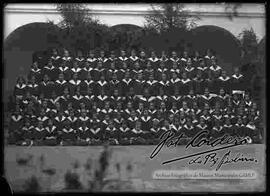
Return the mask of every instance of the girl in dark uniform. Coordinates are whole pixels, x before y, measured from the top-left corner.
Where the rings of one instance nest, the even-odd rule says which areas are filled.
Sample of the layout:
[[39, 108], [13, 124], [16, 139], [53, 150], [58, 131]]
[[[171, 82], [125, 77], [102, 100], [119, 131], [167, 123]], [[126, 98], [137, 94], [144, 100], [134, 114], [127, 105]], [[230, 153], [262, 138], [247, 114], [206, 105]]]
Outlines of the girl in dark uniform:
[[195, 136], [197, 132], [194, 125], [192, 123], [191, 119], [189, 118], [188, 117], [186, 122], [183, 126], [183, 132], [184, 132], [186, 137], [189, 138], [191, 138]]
[[37, 127], [34, 128], [33, 132], [34, 144], [37, 145], [43, 145], [43, 141], [46, 136], [46, 131], [43, 125], [43, 121], [39, 120], [41, 121], [38, 121]]
[[41, 92], [43, 93], [45, 98], [49, 99], [51, 95], [52, 91], [55, 87], [55, 85], [53, 81], [51, 81], [49, 77], [47, 76], [49, 75], [44, 75], [43, 81], [39, 84], [40, 89], [40, 93]]
[[159, 140], [159, 136], [163, 133], [161, 133], [162, 129], [161, 131], [159, 124], [159, 120], [157, 119], [153, 119], [152, 122], [152, 127], [150, 129], [151, 137], [149, 139], [152, 141], [149, 143], [153, 145], [158, 144]]
[[165, 64], [167, 68], [169, 65], [169, 58], [167, 58], [166, 52], [163, 50], [161, 53], [161, 59], [160, 57], [159, 62], [161, 62]]
[[221, 125], [221, 121], [217, 119], [214, 120], [214, 125], [211, 130], [210, 133], [212, 135], [209, 135], [215, 138], [222, 137], [224, 134], [223, 126]]
[[133, 85], [134, 82], [133, 81], [131, 77], [130, 76], [130, 72], [126, 71], [128, 72], [125, 72], [125, 74], [124, 78], [121, 82], [120, 84], [121, 86], [121, 91], [123, 96], [126, 96], [128, 93], [130, 89]]
[[36, 82], [39, 83], [40, 83], [43, 77], [41, 72], [42, 70], [38, 68], [38, 66], [37, 62], [34, 62], [30, 70], [30, 72], [28, 76], [28, 79], [32, 78], [34, 76], [36, 78]]
[[59, 141], [58, 140], [58, 132], [57, 128], [54, 124], [52, 119], [49, 119], [48, 122], [47, 126], [45, 127], [46, 133], [45, 138], [45, 142], [44, 140], [45, 145], [57, 145]]
[[139, 60], [139, 59], [136, 55], [136, 51], [134, 50], [131, 51], [131, 56], [129, 57], [128, 62], [130, 66], [130, 68], [133, 68], [135, 63], [140, 61]]
[[244, 77], [240, 72], [238, 67], [235, 67], [234, 70], [234, 72], [231, 78], [231, 81], [232, 93], [238, 93], [242, 94], [244, 92], [242, 92], [244, 89]]
[[145, 133], [141, 128], [141, 123], [140, 121], [136, 121], [135, 126], [131, 131], [132, 132], [131, 143], [132, 144], [138, 145], [146, 143], [145, 142]]
[[85, 62], [85, 57], [84, 59], [83, 54], [81, 50], [78, 50], [77, 55], [78, 56], [74, 59], [74, 63], [75, 61], [81, 69], [82, 68]]
[[156, 70], [158, 66], [159, 62], [159, 60], [156, 55], [154, 51], [151, 52], [151, 56], [152, 57], [148, 58], [148, 62], [150, 62], [152, 66], [152, 68], [154, 68]]
[[89, 54], [87, 59], [86, 60], [89, 64], [91, 68], [94, 68], [92, 69], [96, 68], [97, 62], [98, 61], [96, 57], [95, 59], [95, 55], [93, 50], [89, 51]]
[[233, 125], [232, 126], [231, 121], [229, 117], [226, 117], [225, 120], [225, 122], [223, 126], [223, 136], [225, 134], [233, 136], [235, 135], [235, 133]]
[[34, 137], [33, 132], [35, 127], [31, 125], [31, 123], [29, 119], [27, 118], [25, 118], [25, 123], [23, 127], [22, 128], [21, 135], [22, 137], [17, 141], [20, 141], [22, 145], [28, 145], [33, 144]]
[[62, 63], [61, 66], [58, 67], [59, 71], [59, 75], [60, 74], [62, 73], [64, 77], [63, 79], [67, 81], [71, 79], [71, 73], [70, 69], [66, 64]]
[[170, 67], [172, 67], [172, 65], [175, 61], [178, 65], [180, 60], [177, 56], [177, 55], [176, 51], [172, 51], [171, 56], [170, 60], [169, 58], [170, 62], [170, 64], [169, 62]]
[[87, 122], [86, 121], [82, 121], [80, 124], [80, 127], [78, 129], [78, 136], [77, 134], [78, 138], [77, 136], [78, 141], [77, 142], [78, 144], [83, 146], [88, 145], [91, 137], [91, 132], [87, 125]]
[[181, 82], [179, 86], [181, 96], [182, 95], [187, 95], [190, 90], [190, 89], [192, 86], [192, 81], [188, 77], [186, 72], [185, 71], [182, 75], [182, 77]]
[[101, 123], [99, 119], [98, 119], [96, 114], [93, 114], [93, 117], [90, 122], [90, 129], [91, 133], [90, 144], [93, 145], [97, 145], [102, 143], [104, 139], [104, 130], [101, 130]]
[[82, 82], [78, 77], [78, 74], [76, 73], [74, 73], [71, 80], [69, 82], [69, 86], [70, 94], [71, 96], [75, 94], [75, 92], [76, 88], [80, 86]]
[[72, 64], [72, 59], [69, 54], [69, 51], [68, 50], [64, 50], [64, 54], [62, 58], [61, 59], [62, 63], [69, 68], [71, 68]]
[[109, 143], [115, 145], [115, 144], [118, 145], [119, 143], [119, 139], [120, 139], [119, 135], [120, 133], [118, 132], [120, 131], [115, 128], [113, 120], [110, 119], [109, 122], [108, 126], [106, 127], [104, 131], [105, 131], [105, 140], [109, 141]]
[[46, 66], [43, 67], [42, 72], [43, 77], [44, 75], [48, 75], [49, 78], [54, 81], [56, 80], [58, 75], [59, 75], [59, 68], [58, 70], [55, 66], [54, 68], [52, 61], [51, 62], [50, 58]]
[[53, 49], [52, 52], [52, 56], [50, 58], [54, 67], [58, 68], [60, 66], [61, 58], [58, 54], [58, 53], [57, 49]]
[[120, 133], [120, 137], [119, 142], [121, 145], [128, 145], [130, 144], [131, 132], [130, 128], [127, 126], [127, 122], [124, 120], [123, 120], [119, 129]]
[[148, 60], [144, 51], [141, 51], [140, 54], [139, 59], [139, 63], [141, 68], [144, 69], [146, 68], [146, 63], [147, 65]]
[[39, 85], [36, 81], [35, 75], [34, 77], [33, 75], [27, 85], [27, 92], [28, 90], [31, 94], [32, 95], [35, 97], [37, 97], [39, 93]]
[[14, 96], [20, 98], [18, 99], [22, 99], [24, 94], [25, 94], [25, 93], [27, 87], [25, 79], [21, 76], [19, 78], [18, 76], [17, 82], [16, 84], [13, 93], [14, 91]]

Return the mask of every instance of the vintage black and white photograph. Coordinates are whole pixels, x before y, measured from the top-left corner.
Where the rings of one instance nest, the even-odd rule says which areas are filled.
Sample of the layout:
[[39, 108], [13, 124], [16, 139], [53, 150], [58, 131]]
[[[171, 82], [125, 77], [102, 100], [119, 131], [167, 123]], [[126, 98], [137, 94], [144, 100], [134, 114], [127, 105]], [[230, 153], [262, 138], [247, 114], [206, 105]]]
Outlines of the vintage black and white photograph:
[[9, 3], [3, 9], [3, 71], [3, 102], [4, 176], [13, 193], [104, 192], [238, 192], [264, 192], [266, 188], [266, 109], [265, 86], [266, 80], [265, 57], [266, 17], [265, 4], [261, 3], [91, 3], [64, 3], [52, 4]]

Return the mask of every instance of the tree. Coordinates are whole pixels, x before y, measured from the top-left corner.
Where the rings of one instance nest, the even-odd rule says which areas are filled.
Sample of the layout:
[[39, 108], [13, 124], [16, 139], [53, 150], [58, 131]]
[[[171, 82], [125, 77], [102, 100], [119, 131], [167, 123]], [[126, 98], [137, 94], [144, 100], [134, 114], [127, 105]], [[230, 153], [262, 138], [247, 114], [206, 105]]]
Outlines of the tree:
[[242, 55], [243, 60], [247, 61], [248, 62], [253, 62], [251, 61], [257, 60], [258, 42], [258, 39], [256, 34], [253, 29], [253, 28], [249, 29], [244, 29], [238, 36], [239, 41], [240, 41], [243, 52], [243, 57]]
[[195, 27], [196, 26], [196, 22], [195, 21], [201, 19], [197, 16], [190, 16], [189, 11], [184, 9], [186, 7], [182, 4], [176, 3], [165, 3], [167, 4], [151, 5], [153, 14], [152, 12], [150, 15], [145, 16], [145, 18], [146, 22], [145, 27], [147, 30], [160, 32], [165, 32], [169, 31], [173, 29], [181, 29], [188, 30]]
[[57, 10], [60, 12], [63, 19], [59, 24], [61, 27], [68, 27], [70, 28], [78, 26], [78, 25], [87, 23], [92, 22], [92, 17], [90, 13], [90, 9], [87, 8], [85, 4], [74, 4], [76, 3], [67, 4], [63, 3], [65, 4], [57, 4]]
[[239, 41], [240, 41], [243, 53], [242, 58], [242, 65], [241, 70], [245, 77], [248, 82], [254, 96], [259, 96], [261, 89], [259, 88], [262, 84], [262, 79], [260, 76], [261, 69], [263, 65], [259, 62], [258, 53], [258, 40], [256, 34], [252, 28], [250, 29], [244, 29], [238, 36]]
[[63, 43], [63, 46], [69, 48], [70, 50], [79, 49], [86, 51], [90, 49], [97, 48], [97, 47], [106, 49], [108, 48], [107, 44], [110, 34], [110, 30], [108, 26], [100, 23], [98, 19], [94, 18], [92, 14], [90, 13], [90, 9], [84, 4], [77, 4], [73, 3], [71, 4], [57, 4], [57, 9], [60, 13], [63, 19], [58, 25], [61, 29], [61, 43]]

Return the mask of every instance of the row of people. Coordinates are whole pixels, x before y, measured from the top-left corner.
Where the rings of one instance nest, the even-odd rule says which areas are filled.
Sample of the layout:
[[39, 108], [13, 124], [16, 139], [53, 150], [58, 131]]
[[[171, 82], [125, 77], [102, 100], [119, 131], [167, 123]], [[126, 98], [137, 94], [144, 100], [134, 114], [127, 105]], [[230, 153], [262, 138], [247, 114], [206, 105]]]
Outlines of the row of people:
[[70, 95], [68, 88], [66, 88], [63, 95], [57, 95], [55, 91], [52, 92], [51, 98], [46, 98], [44, 94], [40, 92], [39, 96], [35, 96], [28, 90], [25, 95], [20, 98], [17, 97], [14, 102], [14, 106], [17, 104], [24, 108], [30, 104], [37, 108], [42, 105], [46, 104], [46, 107], [55, 108], [58, 101], [65, 110], [70, 102], [75, 109], [79, 109], [80, 105], [83, 103], [89, 110], [95, 103], [99, 108], [103, 107], [105, 102], [110, 102], [111, 107], [115, 109], [120, 102], [123, 106], [123, 107], [127, 106], [130, 101], [136, 109], [141, 101], [145, 106], [149, 106], [153, 102], [156, 106], [160, 105], [163, 101], [168, 109], [172, 106], [172, 103], [177, 102], [177, 110], [182, 104], [182, 102], [187, 102], [188, 106], [192, 107], [194, 103], [198, 104], [199, 108], [203, 107], [206, 102], [212, 107], [218, 102], [221, 106], [222, 109], [228, 106], [236, 108], [240, 105], [243, 105], [247, 107], [251, 107], [254, 102], [247, 91], [245, 94], [239, 94], [235, 93], [231, 94], [227, 94], [223, 88], [220, 89], [218, 94], [210, 93], [209, 88], [205, 88], [204, 93], [202, 94], [195, 94], [193, 89], [190, 90], [187, 95], [180, 95], [178, 91], [174, 94], [170, 96], [165, 94], [162, 88], [157, 96], [150, 95], [149, 89], [144, 89], [143, 95], [136, 95], [133, 91], [129, 91], [126, 96], [122, 96], [117, 89], [114, 89], [112, 95], [107, 95], [102, 90], [100, 95], [94, 95], [91, 88], [89, 88], [86, 94], [81, 93], [78, 87], [74, 96]]
[[[154, 63], [149, 60], [144, 66], [140, 61], [136, 61], [132, 64], [129, 64], [124, 61], [120, 65], [113, 61], [109, 63], [105, 63], [100, 60], [92, 61], [94, 62], [87, 61], [79, 63], [75, 61], [68, 64], [66, 63], [60, 63], [56, 65], [53, 61], [54, 57], [51, 57], [48, 61], [45, 66], [40, 66], [36, 60], [33, 64], [30, 70], [30, 76], [35, 74], [37, 80], [41, 80], [46, 73], [52, 80], [56, 79], [59, 73], [65, 73], [66, 79], [70, 79], [73, 73], [78, 73], [82, 78], [86, 78], [86, 73], [90, 72], [94, 75], [102, 73], [110, 76], [115, 72], [122, 80], [121, 75], [123, 78], [123, 73], [128, 70], [132, 73], [137, 73], [141, 72], [150, 73], [152, 72], [157, 73], [166, 73], [170, 74], [174, 72], [181, 75], [184, 72], [186, 72], [190, 78], [194, 78], [198, 71], [202, 72], [203, 78], [211, 74], [212, 77], [217, 78], [221, 75], [222, 68], [217, 64], [216, 58], [211, 58], [211, 64], [207, 63], [207, 59], [199, 58], [197, 63], [195, 64], [191, 58], [186, 58], [186, 64], [183, 66], [180, 65], [177, 60], [173, 61], [171, 65], [166, 64], [163, 61]], [[69, 59], [68, 57], [65, 58]]]
[[[79, 122], [79, 118], [92, 120], [91, 119], [95, 113], [100, 120], [108, 116], [111, 118], [117, 118], [119, 113], [121, 118], [128, 120], [131, 116], [133, 120], [145, 116], [146, 119], [162, 118], [166, 119], [171, 115], [175, 116], [180, 115], [188, 115], [195, 119], [203, 116], [206, 120], [218, 119], [222, 120], [228, 116], [233, 119], [235, 119], [239, 117], [259, 122], [260, 120], [260, 114], [256, 103], [251, 100], [247, 93], [242, 99], [238, 100], [240, 96], [234, 93], [232, 101], [225, 96], [226, 100], [220, 99], [225, 102], [216, 101], [212, 103], [207, 99], [202, 99], [206, 102], [198, 102], [194, 99], [190, 97], [185, 97], [192, 99], [188, 100], [187, 99], [175, 101], [169, 101], [161, 100], [157, 102], [153, 100], [148, 101], [144, 99], [146, 97], [136, 97], [125, 102], [121, 99], [112, 101], [104, 100], [99, 102], [91, 101], [86, 104], [82, 102], [78, 101], [78, 105], [74, 102], [65, 100], [63, 103], [60, 99], [50, 100], [42, 99], [38, 101], [28, 100], [19, 101], [14, 104], [16, 106], [15, 111], [11, 118], [15, 123], [20, 122], [25, 118], [31, 118], [33, 123], [42, 119], [46, 121], [50, 118], [56, 118], [61, 119], [70, 118]], [[206, 97], [206, 95], [202, 95], [202, 97]]]
[[[172, 51], [169, 58], [164, 50], [159, 58], [153, 50], [148, 58], [144, 51], [140, 51], [139, 55], [137, 57], [136, 51], [132, 49], [130, 56], [127, 55], [125, 50], [121, 50], [121, 54], [117, 57], [114, 51], [111, 51], [109, 57], [106, 56], [105, 51], [101, 50], [98, 56], [96, 56], [93, 50], [89, 51], [87, 57], [84, 57], [82, 51], [78, 51], [77, 55], [71, 57], [68, 50], [64, 50], [62, 57], [58, 53], [57, 49], [53, 49], [51, 56], [47, 57], [43, 57], [45, 60], [39, 59], [40, 62], [46, 62], [50, 61], [54, 66], [58, 67], [63, 63], [70, 67], [72, 63], [76, 63], [80, 66], [87, 62], [95, 67], [98, 62], [102, 62], [104, 64], [108, 65], [113, 62], [116, 63], [116, 66], [122, 66], [123, 63], [125, 63], [132, 66], [134, 63], [139, 62], [143, 67], [147, 67], [146, 66], [149, 61], [155, 67], [161, 62], [165, 64], [168, 67], [175, 63], [179, 64], [186, 67], [189, 57], [194, 65], [198, 65], [200, 60], [204, 60], [209, 68], [213, 62], [211, 61], [217, 58], [209, 51], [207, 51], [207, 54], [203, 57], [197, 50], [194, 55], [190, 55], [187, 51], [184, 51], [182, 56], [179, 58], [176, 51]], [[46, 65], [40, 66], [42, 67]]]
[[89, 144], [94, 141], [106, 141], [111, 140], [116, 141], [116, 144], [122, 143], [122, 139], [130, 144], [134, 141], [131, 140], [141, 138], [149, 143], [156, 142], [161, 135], [163, 133], [169, 130], [173, 131], [177, 134], [183, 133], [184, 137], [192, 137], [201, 130], [208, 130], [211, 137], [219, 137], [227, 133], [230, 135], [244, 137], [248, 136], [254, 140], [262, 139], [262, 130], [256, 126], [253, 120], [247, 121], [239, 117], [233, 125], [229, 117], [225, 118], [224, 122], [216, 118], [209, 127], [209, 122], [202, 115], [196, 123], [195, 123], [193, 118], [182, 116], [175, 118], [171, 115], [168, 119], [160, 120], [157, 118], [149, 120], [147, 118], [135, 119], [131, 122], [120, 118], [110, 119], [108, 115], [102, 122], [95, 114], [89, 125], [86, 121], [79, 122], [78, 126], [74, 126], [74, 122], [70, 121], [70, 119], [64, 119], [60, 124], [57, 120], [49, 119], [47, 125], [40, 119], [36, 125], [27, 118], [24, 122], [23, 126], [19, 129], [15, 129], [10, 132], [11, 137], [10, 138], [12, 142], [24, 142], [28, 140], [35, 141], [41, 141], [43, 142], [47, 140], [51, 141], [51, 139], [55, 142], [59, 143], [63, 142], [85, 142]]
[[124, 63], [120, 66], [118, 66], [113, 62], [106, 66], [99, 60], [95, 66], [89, 63], [85, 63], [80, 66], [76, 62], [68, 66], [64, 63], [58, 66], [54, 66], [51, 60], [44, 67], [40, 68], [39, 67], [37, 62], [34, 62], [30, 70], [30, 75], [35, 75], [39, 79], [47, 73], [52, 79], [56, 78], [58, 74], [62, 72], [65, 73], [66, 77], [70, 76], [73, 73], [78, 73], [84, 77], [86, 73], [90, 72], [93, 74], [98, 74], [102, 73], [106, 74], [111, 75], [111, 73], [118, 73], [118, 75], [128, 70], [135, 73], [141, 72], [152, 73], [150, 72], [172, 73], [174, 72], [178, 74], [186, 71], [191, 78], [195, 77], [196, 73], [200, 71], [206, 74], [209, 72], [211, 73], [213, 77], [219, 77], [221, 73], [222, 69], [221, 67], [217, 65], [216, 60], [212, 59], [212, 65], [208, 67], [203, 59], [200, 60], [198, 66], [193, 65], [190, 57], [187, 61], [186, 66], [182, 67], [176, 62], [173, 63], [172, 66], [168, 66], [164, 63], [160, 63], [155, 66], [149, 61], [144, 68], [139, 62], [134, 63], [132, 66]]
[[[127, 109], [124, 111], [118, 111], [110, 109], [104, 109], [100, 111], [96, 110], [92, 110], [91, 114], [85, 109], [81, 109], [83, 111], [77, 112], [72, 109], [64, 110], [66, 111], [61, 110], [51, 115], [49, 109], [47, 112], [43, 107], [38, 115], [29, 111], [24, 114], [20, 114], [17, 110], [11, 117], [10, 129], [20, 129], [22, 124], [25, 119], [31, 120], [32, 124], [36, 125], [38, 121], [43, 121], [45, 125], [47, 124], [49, 119], [53, 119], [61, 124], [66, 120], [71, 121], [75, 128], [83, 122], [87, 122], [90, 127], [92, 120], [96, 118], [101, 119], [115, 119], [120, 122], [123, 120], [128, 121], [130, 126], [139, 119], [147, 123], [155, 119], [164, 119], [177, 118], [184, 119], [187, 117], [192, 118], [194, 124], [198, 123], [198, 119], [202, 117], [206, 122], [207, 120], [209, 127], [214, 120], [218, 120], [223, 122], [226, 118], [230, 118], [234, 125], [239, 117], [246, 123], [252, 121], [259, 126], [261, 121], [259, 113], [253, 108], [247, 111], [241, 108], [236, 111], [230, 109], [226, 109], [225, 111], [220, 110], [216, 110], [212, 111], [208, 109], [200, 110], [191, 109], [187, 108], [185, 112], [183, 108], [180, 110], [172, 109], [168, 111], [155, 110], [151, 109], [136, 109], [138, 110], [131, 109]], [[164, 106], [160, 107], [163, 108]]]
[[222, 88], [227, 92], [234, 91], [243, 91], [245, 86], [244, 85], [243, 75], [239, 73], [230, 77], [226, 75], [226, 71], [222, 71], [222, 76], [216, 79], [203, 79], [199, 73], [193, 80], [189, 78], [186, 73], [183, 73], [181, 79], [174, 72], [171, 79], [167, 77], [169, 76], [162, 72], [160, 80], [156, 80], [153, 74], [149, 74], [149, 79], [145, 80], [142, 73], [138, 73], [135, 78], [130, 77], [130, 72], [125, 72], [125, 77], [121, 80], [119, 80], [116, 74], [113, 74], [111, 79], [107, 79], [103, 74], [98, 81], [94, 80], [91, 74], [87, 74], [86, 79], [83, 80], [78, 78], [78, 74], [76, 72], [70, 80], [65, 80], [64, 74], [60, 73], [57, 79], [54, 81], [49, 78], [47, 74], [43, 78], [42, 82], [37, 82], [35, 76], [32, 76], [30, 80], [27, 82], [21, 77], [18, 78], [17, 83], [14, 89], [14, 96], [20, 96], [24, 95], [26, 91], [29, 91], [36, 96], [41, 93], [45, 93], [48, 98], [54, 90], [58, 96], [64, 95], [65, 87], [69, 89], [71, 94], [73, 95], [78, 87], [80, 91], [86, 93], [88, 88], [91, 88], [93, 93], [96, 95], [100, 94], [103, 89], [106, 95], [112, 94], [113, 90], [116, 89], [123, 95], [130, 91], [131, 87], [136, 92], [134, 93], [142, 95], [144, 89], [149, 89], [151, 95], [158, 95], [161, 88], [166, 95], [173, 95], [177, 90], [182, 95], [187, 95], [190, 89], [194, 89], [195, 94], [199, 94], [207, 87], [211, 89], [214, 93], [218, 93], [219, 89]]

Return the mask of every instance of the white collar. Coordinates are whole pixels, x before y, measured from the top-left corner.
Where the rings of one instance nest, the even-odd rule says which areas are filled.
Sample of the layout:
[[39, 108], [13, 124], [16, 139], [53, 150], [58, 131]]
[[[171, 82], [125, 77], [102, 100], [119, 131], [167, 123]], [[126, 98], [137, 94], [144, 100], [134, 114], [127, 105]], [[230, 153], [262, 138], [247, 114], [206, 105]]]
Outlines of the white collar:
[[179, 61], [179, 58], [177, 56], [175, 60], [172, 56], [170, 59], [170, 60], [175, 62]]
[[145, 122], [149, 121], [151, 118], [150, 116], [144, 117], [146, 116], [142, 116], [141, 119]]
[[211, 70], [216, 71], [221, 70], [221, 67], [217, 65], [216, 68], [212, 65], [210, 68]]
[[103, 100], [109, 97], [105, 95], [102, 97], [102, 95], [100, 95], [96, 97], [98, 97], [98, 98]]
[[72, 58], [70, 57], [64, 57], [61, 59], [66, 60], [70, 60]]
[[19, 115], [18, 116], [12, 115], [12, 119], [15, 121], [17, 121], [21, 119], [23, 118], [21, 117], [23, 116]]
[[154, 59], [151, 57], [148, 59], [153, 62], [155, 62], [159, 60], [156, 56]]
[[46, 127], [45, 129], [50, 132], [54, 131], [56, 128], [57, 127], [53, 125], [52, 127]]
[[96, 129], [90, 128], [90, 131], [95, 134], [96, 134], [101, 130], [98, 126]]
[[191, 68], [186, 67], [185, 70], [189, 72], [195, 69], [194, 67], [189, 67]]
[[107, 84], [107, 81], [105, 80], [102, 82], [100, 79], [97, 83], [103, 86], [103, 85]]
[[232, 77], [236, 79], [238, 79], [244, 76], [242, 74], [239, 74], [238, 76], [235, 74], [233, 74]]
[[125, 129], [122, 127], [120, 127], [120, 129], [122, 132], [126, 132], [130, 130], [127, 126]]
[[64, 71], [68, 69], [70, 69], [66, 66], [64, 67], [59, 67], [59, 70]]
[[188, 78], [186, 79], [185, 79], [180, 80], [184, 83], [186, 83], [192, 81]]
[[223, 81], [226, 81], [230, 79], [230, 78], [231, 77], [227, 76], [224, 78], [221, 76], [218, 78]]
[[247, 124], [246, 127], [251, 129], [254, 130], [256, 129], [256, 126], [255, 125]]
[[25, 88], [26, 86], [27, 85], [23, 83], [21, 86], [18, 84], [16, 84], [16, 88], [17, 87], [21, 89]]
[[128, 58], [125, 56], [124, 58], [121, 56], [118, 58], [123, 61], [126, 61]]
[[133, 80], [131, 79], [130, 77], [127, 81], [124, 77], [123, 81], [128, 84], [129, 83]]
[[136, 56], [134, 57], [130, 56], [130, 59], [134, 61], [138, 60], [138, 57]]
[[74, 68], [70, 69], [74, 72], [78, 72], [81, 71], [81, 68], [77, 67], [78, 68]]
[[115, 127], [111, 128], [109, 126], [105, 129], [108, 131], [116, 131], [116, 128]]
[[92, 62], [96, 61], [97, 60], [94, 56], [93, 58], [87, 58], [87, 61]]
[[56, 80], [56, 83], [63, 84], [67, 82], [65, 80], [59, 81], [61, 80]]
[[62, 57], [59, 56], [55, 56], [57, 57], [51, 56], [52, 59], [56, 60]]
[[31, 68], [31, 72], [32, 71], [36, 73], [41, 71], [41, 69], [37, 68], [38, 69]]
[[85, 128], [81, 127], [79, 127], [79, 130], [81, 130], [85, 131], [90, 129], [86, 126]]
[[46, 66], [43, 68], [51, 70], [55, 68], [53, 65], [50, 67]]
[[76, 56], [75, 60], [80, 61], [80, 62], [84, 60], [83, 56], [81, 59], [77, 57]]
[[81, 83], [81, 81], [77, 79], [76, 81], [72, 79], [71, 81], [70, 79], [70, 83], [73, 84], [77, 85]]
[[45, 129], [43, 128], [36, 127], [35, 129], [39, 132], [43, 131]]
[[82, 99], [84, 97], [82, 95], [78, 96], [77, 94], [72, 97], [78, 100]]
[[105, 57], [100, 57], [97, 59], [103, 61], [101, 62], [106, 62], [108, 59]]

